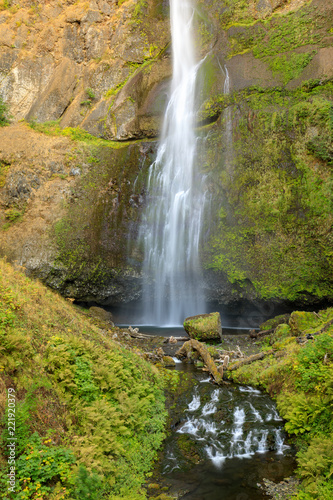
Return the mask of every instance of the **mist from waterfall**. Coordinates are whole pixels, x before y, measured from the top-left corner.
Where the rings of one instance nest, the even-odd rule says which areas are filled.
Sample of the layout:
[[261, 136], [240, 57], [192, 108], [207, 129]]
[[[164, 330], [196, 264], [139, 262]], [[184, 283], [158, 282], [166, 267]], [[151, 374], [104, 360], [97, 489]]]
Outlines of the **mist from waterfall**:
[[193, 6], [189, 0], [170, 0], [170, 10], [172, 41], [173, 69], [170, 98], [165, 113], [161, 137], [156, 159], [149, 169], [147, 192], [147, 206], [140, 231], [144, 246], [144, 273], [151, 281], [144, 285], [144, 322], [157, 325], [180, 325], [186, 316], [205, 312], [205, 301], [200, 287], [201, 281], [200, 276], [199, 245], [204, 206], [204, 188], [202, 179], [196, 172], [196, 138], [194, 130], [195, 112], [195, 94], [197, 75], [200, 64], [196, 60], [194, 52], [193, 33]]

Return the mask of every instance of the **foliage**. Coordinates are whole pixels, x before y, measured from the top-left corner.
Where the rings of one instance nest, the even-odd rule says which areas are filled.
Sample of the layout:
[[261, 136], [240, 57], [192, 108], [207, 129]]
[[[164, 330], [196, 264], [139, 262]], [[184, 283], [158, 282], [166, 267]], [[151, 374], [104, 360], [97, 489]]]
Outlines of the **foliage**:
[[81, 465], [78, 471], [75, 484], [74, 497], [77, 500], [99, 500], [103, 495], [103, 486], [101, 481], [98, 475], [94, 473], [90, 474], [85, 467]]
[[319, 498], [322, 500], [331, 500], [333, 492], [333, 482], [332, 478], [333, 472], [333, 434], [329, 437], [322, 435], [311, 440], [309, 446], [306, 450], [298, 452], [298, 461], [300, 468], [299, 474], [304, 481], [305, 486], [298, 496], [298, 500], [307, 500]]
[[[0, 327], [1, 343], [0, 362], [3, 380], [16, 389], [16, 434], [20, 442], [17, 459], [20, 489], [15, 498], [50, 498], [54, 499], [81, 498], [99, 500], [101, 492], [111, 498], [142, 498], [140, 487], [163, 439], [166, 415], [164, 407], [163, 378], [154, 368], [135, 354], [115, 344], [69, 303], [40, 284], [33, 282], [4, 262], [0, 260]], [[1, 471], [0, 491], [4, 496], [6, 488], [6, 431], [5, 420], [1, 423], [3, 439], [1, 445], [0, 467]]]
[[331, 335], [324, 333], [319, 336], [315, 343], [308, 343], [298, 354], [295, 368], [300, 376], [300, 380], [295, 384], [298, 388], [304, 391], [307, 391], [321, 388], [322, 391], [326, 392], [327, 384], [332, 384], [333, 339]]
[[9, 122], [9, 111], [8, 106], [3, 100], [0, 95], [0, 127], [2, 127], [8, 124]]
[[207, 266], [225, 273], [230, 283], [238, 290], [252, 284], [257, 294], [263, 298], [282, 297], [291, 300], [309, 296], [330, 297], [333, 291], [330, 269], [333, 264], [331, 248], [332, 201], [332, 177], [328, 162], [316, 161], [309, 151], [309, 137], [316, 136], [310, 141], [318, 141], [324, 138], [328, 145], [332, 132], [332, 82], [318, 82], [312, 81], [293, 91], [286, 91], [280, 88], [269, 90], [254, 88], [231, 95], [228, 104], [237, 109], [237, 130], [232, 145], [232, 164], [226, 168], [222, 133], [213, 130], [207, 138], [208, 146], [216, 151], [221, 146], [221, 154], [208, 159], [213, 192], [213, 209], [209, 226], [210, 237], [205, 245], [204, 260]]
[[23, 500], [31, 498], [36, 498], [36, 492], [38, 492], [38, 496], [42, 498], [46, 495], [49, 495], [52, 490], [51, 482], [55, 482], [60, 483], [63, 495], [62, 498], [66, 497], [66, 489], [70, 489], [72, 485], [74, 476], [73, 465], [76, 461], [73, 452], [63, 447], [52, 446], [51, 439], [44, 440], [35, 432], [30, 438], [23, 453], [17, 461], [17, 465], [19, 485], [18, 493], [16, 498]]
[[39, 132], [52, 136], [65, 136], [70, 138], [71, 140], [85, 143], [90, 146], [97, 146], [106, 147], [114, 149], [120, 149], [126, 147], [128, 144], [128, 142], [122, 142], [110, 141], [95, 137], [79, 127], [72, 127], [60, 128], [60, 120], [51, 121], [40, 123], [33, 120], [28, 123], [31, 128]]
[[[241, 383], [253, 384], [262, 386], [277, 398], [277, 406], [282, 417], [286, 420], [285, 427], [289, 434], [298, 436], [299, 450], [297, 454], [298, 466], [298, 475], [303, 480], [301, 488], [297, 496], [298, 500], [330, 499], [333, 491], [333, 373], [333, 325], [329, 323], [332, 319], [332, 307], [315, 315], [309, 313], [303, 317], [302, 328], [298, 335], [303, 336], [306, 332], [326, 328], [324, 332], [315, 336], [303, 346], [296, 343], [289, 326], [285, 324], [279, 325], [271, 339], [273, 349], [283, 349], [280, 356], [272, 356], [243, 367], [230, 373], [235, 380]], [[284, 344], [281, 343], [281, 333], [284, 337]], [[296, 314], [292, 313], [291, 318]]]

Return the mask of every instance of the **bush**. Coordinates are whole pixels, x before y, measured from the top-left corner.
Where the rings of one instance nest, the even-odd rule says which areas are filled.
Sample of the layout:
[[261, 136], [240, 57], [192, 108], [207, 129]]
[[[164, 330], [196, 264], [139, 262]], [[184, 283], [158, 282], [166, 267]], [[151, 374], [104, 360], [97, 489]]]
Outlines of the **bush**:
[[1, 97], [0, 98], [0, 126], [2, 127], [8, 124], [9, 122], [9, 112], [7, 104], [5, 103]]

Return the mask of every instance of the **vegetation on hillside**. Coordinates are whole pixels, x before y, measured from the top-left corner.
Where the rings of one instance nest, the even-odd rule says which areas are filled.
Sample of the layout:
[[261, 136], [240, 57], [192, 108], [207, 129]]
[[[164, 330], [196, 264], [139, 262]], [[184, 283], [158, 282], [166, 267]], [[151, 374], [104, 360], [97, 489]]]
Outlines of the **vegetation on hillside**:
[[2, 127], [8, 124], [9, 122], [9, 111], [8, 107], [1, 97], [0, 98], [0, 127]]
[[242, 367], [232, 372], [228, 372], [234, 381], [262, 387], [277, 399], [277, 406], [281, 415], [286, 421], [285, 428], [290, 435], [294, 437], [297, 448], [298, 474], [302, 481], [302, 486], [297, 496], [297, 500], [330, 500], [333, 496], [333, 308], [316, 313], [293, 312], [288, 323], [283, 323], [276, 327], [274, 334], [262, 342], [262, 351], [273, 349], [275, 352], [264, 359]]
[[[331, 279], [332, 257], [331, 245], [332, 239], [332, 177], [331, 173], [333, 157], [332, 132], [333, 128], [332, 81], [312, 80], [295, 90], [254, 88], [232, 94], [229, 98], [233, 106], [234, 138], [229, 147], [229, 170], [220, 166], [213, 155], [208, 162], [215, 181], [215, 191], [221, 186], [214, 196], [216, 224], [211, 224], [211, 236], [206, 245], [206, 266], [224, 272], [230, 282], [243, 286], [250, 281], [258, 295], [264, 299], [281, 298], [292, 301], [331, 297], [333, 284]], [[218, 129], [210, 133], [209, 148], [218, 147], [224, 136]], [[223, 152], [220, 161], [224, 162]]]
[[[5, 499], [34, 500], [117, 499], [138, 500], [145, 497], [140, 488], [164, 437], [165, 412], [162, 377], [157, 370], [132, 351], [124, 348], [110, 339], [111, 331], [100, 330], [68, 302], [39, 283], [33, 282], [6, 262], [0, 261], [0, 308], [1, 424], [2, 430], [0, 464], [1, 473], [0, 484], [1, 497]], [[8, 423], [8, 393], [16, 405], [16, 490], [14, 494], [7, 490], [9, 449], [7, 445], [12, 430]]]

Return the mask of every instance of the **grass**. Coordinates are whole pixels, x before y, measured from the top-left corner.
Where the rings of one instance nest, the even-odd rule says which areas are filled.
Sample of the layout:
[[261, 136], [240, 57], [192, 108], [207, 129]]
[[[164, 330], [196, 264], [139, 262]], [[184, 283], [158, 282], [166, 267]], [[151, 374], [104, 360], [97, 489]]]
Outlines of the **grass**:
[[[162, 375], [135, 353], [121, 347], [110, 339], [112, 330], [101, 330], [70, 303], [38, 282], [34, 282], [7, 263], [0, 259], [0, 375], [2, 388], [0, 399], [2, 437], [0, 451], [0, 492], [3, 499], [48, 499], [52, 500], [79, 499], [118, 499], [137, 500], [145, 498], [141, 486], [164, 437], [165, 412]], [[16, 406], [16, 493], [7, 491], [8, 457], [7, 391], [10, 387], [14, 391]]]
[[[34, 121], [29, 122], [28, 125], [34, 130], [49, 136], [62, 136], [69, 137], [71, 140], [85, 143], [91, 146], [99, 146], [108, 147], [114, 149], [119, 149], [128, 146], [129, 142], [121, 141], [123, 142], [115, 141], [111, 141], [99, 138], [92, 135], [87, 132], [79, 127], [71, 127], [61, 128], [59, 119], [54, 121], [49, 121], [41, 123]], [[132, 144], [135, 141], [131, 141]]]

